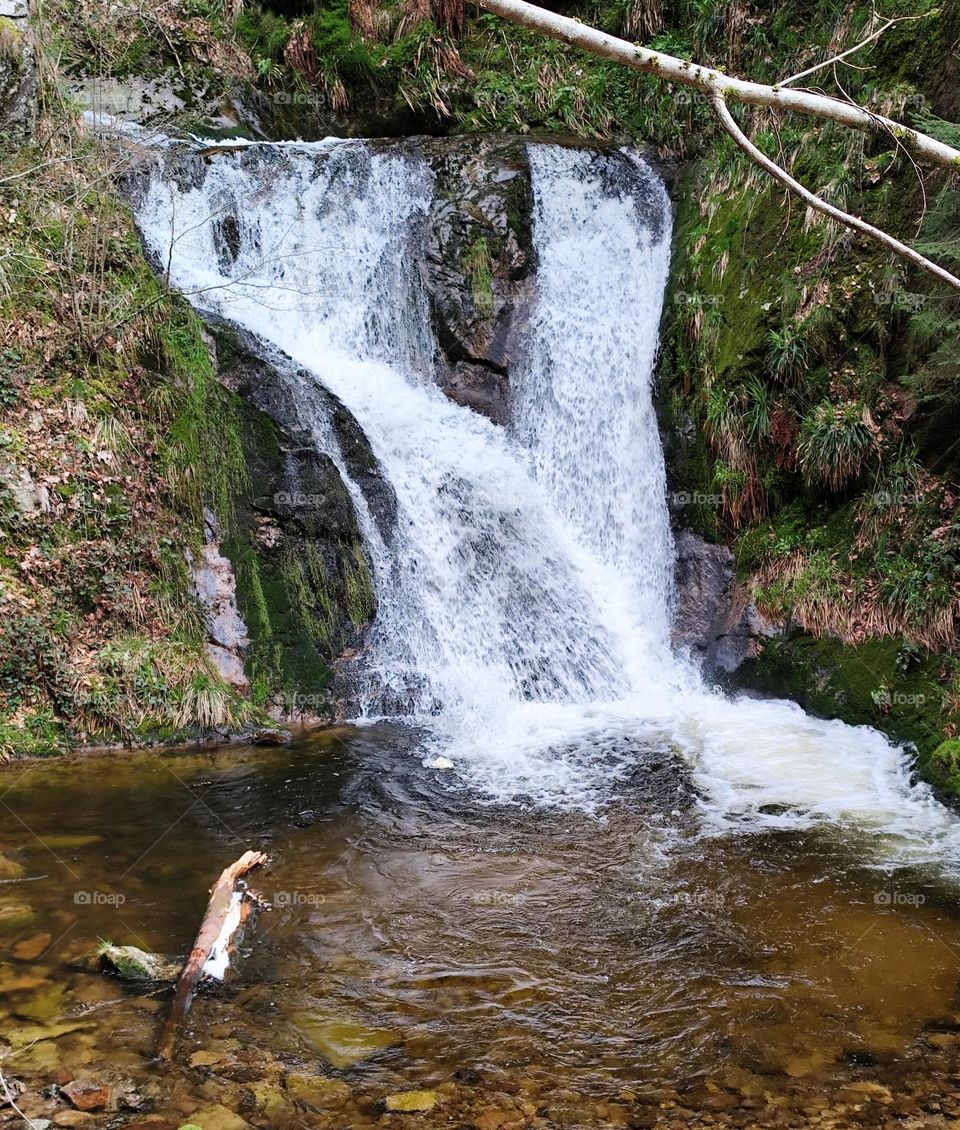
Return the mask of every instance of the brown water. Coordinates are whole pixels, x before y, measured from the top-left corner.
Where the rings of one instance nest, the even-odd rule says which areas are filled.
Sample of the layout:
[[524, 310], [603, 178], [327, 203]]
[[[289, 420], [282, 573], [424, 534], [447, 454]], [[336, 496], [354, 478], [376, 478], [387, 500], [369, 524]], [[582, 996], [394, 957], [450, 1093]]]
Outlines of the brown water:
[[[9, 767], [0, 777], [1, 853], [25, 872], [0, 884], [0, 1018], [4, 1040], [16, 1050], [0, 1066], [29, 1087], [19, 1106], [34, 1117], [64, 1110], [63, 1100], [38, 1095], [44, 1085], [74, 1076], [112, 1083], [113, 1097], [102, 1124], [176, 1126], [190, 1117], [208, 1130], [230, 1109], [257, 1126], [354, 1126], [401, 1118], [463, 1126], [654, 1125], [676, 1114], [752, 1125], [811, 1118], [810, 1111], [840, 1101], [840, 1122], [951, 1111], [960, 1036], [958, 887], [920, 873], [888, 875], [858, 865], [856, 842], [839, 843], [823, 832], [701, 837], [689, 784], [671, 759], [648, 756], [603, 818], [479, 805], [446, 775], [421, 769], [413, 735], [397, 727], [315, 733], [286, 748], [127, 756]], [[197, 998], [171, 1067], [150, 1059], [168, 990], [126, 986], [89, 968], [87, 957], [102, 938], [182, 957], [189, 948], [215, 875], [246, 848], [263, 848], [271, 862], [253, 883], [271, 903], [225, 987]], [[440, 1104], [428, 1115], [382, 1115], [381, 1098], [409, 1088], [436, 1089]], [[335, 1080], [319, 1098], [293, 1086], [304, 1071]], [[879, 1103], [850, 1083], [888, 1086]]]

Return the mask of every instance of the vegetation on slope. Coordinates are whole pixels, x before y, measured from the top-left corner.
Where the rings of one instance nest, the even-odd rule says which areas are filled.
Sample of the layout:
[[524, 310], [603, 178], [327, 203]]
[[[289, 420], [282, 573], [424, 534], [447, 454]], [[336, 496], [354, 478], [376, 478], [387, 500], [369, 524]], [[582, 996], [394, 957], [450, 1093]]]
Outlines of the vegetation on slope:
[[250, 710], [217, 676], [203, 650], [204, 626], [189, 587], [184, 548], [199, 544], [202, 504], [228, 508], [234, 478], [244, 474], [229, 441], [231, 428], [196, 318], [183, 301], [165, 292], [145, 262], [129, 216], [112, 191], [110, 162], [84, 131], [73, 128], [71, 111], [54, 100], [39, 125], [35, 143], [3, 155], [0, 172], [4, 188], [0, 264], [0, 598], [4, 612], [0, 621], [0, 754], [52, 751], [77, 739], [108, 739], [240, 724]]

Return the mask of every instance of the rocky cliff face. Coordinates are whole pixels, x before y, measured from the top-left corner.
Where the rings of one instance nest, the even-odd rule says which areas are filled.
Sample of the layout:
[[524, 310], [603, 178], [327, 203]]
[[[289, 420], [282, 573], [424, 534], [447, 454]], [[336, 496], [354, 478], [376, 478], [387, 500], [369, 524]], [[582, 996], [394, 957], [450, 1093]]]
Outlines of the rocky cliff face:
[[37, 79], [32, 36], [28, 21], [29, 13], [26, 0], [0, 0], [0, 139], [21, 143], [30, 136], [36, 111]]
[[732, 554], [727, 547], [711, 543], [689, 530], [679, 530], [675, 536], [677, 605], [674, 632], [674, 645], [688, 650], [702, 665], [707, 673], [723, 676], [736, 671], [745, 660], [754, 658], [760, 653], [764, 640], [777, 635], [780, 629], [761, 615], [747, 591], [735, 580]]
[[509, 418], [509, 372], [517, 357], [533, 294], [535, 259], [530, 235], [532, 200], [529, 169], [523, 139], [507, 136], [431, 139], [423, 147], [435, 177], [435, 194], [430, 216], [427, 253], [421, 269], [430, 304], [437, 345], [437, 381], [449, 399], [484, 414], [500, 425]]
[[[239, 399], [248, 481], [238, 493], [231, 528], [220, 535], [212, 556], [235, 575], [237, 617], [226, 617], [233, 629], [230, 644], [220, 638], [222, 601], [214, 602], [208, 647], [228, 681], [250, 680], [275, 716], [283, 718], [334, 717], [338, 690], [330, 683], [340, 660], [356, 652], [375, 613], [375, 600], [355, 507], [338, 469], [301, 424], [307, 407], [295, 397], [297, 369], [284, 356], [266, 351], [253, 337], [224, 322], [213, 323], [218, 380]], [[335, 434], [351, 478], [363, 492], [370, 514], [388, 539], [396, 516], [395, 498], [353, 416], [332, 396], [310, 383], [313, 413], [319, 412]], [[229, 591], [230, 581], [221, 568], [215, 592]], [[203, 565], [212, 554], [208, 543]]]

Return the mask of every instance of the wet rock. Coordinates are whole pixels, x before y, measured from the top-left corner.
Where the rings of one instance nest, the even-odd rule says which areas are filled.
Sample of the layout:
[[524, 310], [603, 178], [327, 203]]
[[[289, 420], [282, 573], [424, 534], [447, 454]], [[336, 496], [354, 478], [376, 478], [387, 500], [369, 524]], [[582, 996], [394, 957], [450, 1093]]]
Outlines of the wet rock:
[[531, 236], [532, 191], [524, 141], [517, 137], [495, 136], [481, 138], [437, 139], [420, 143], [436, 179], [428, 227], [428, 243], [421, 269], [440, 352], [437, 362], [437, 383], [449, 398], [503, 425], [508, 421], [509, 370], [520, 354], [520, 344], [532, 305], [535, 258]]
[[317, 1108], [341, 1105], [352, 1096], [351, 1088], [341, 1081], [316, 1074], [297, 1072], [291, 1072], [286, 1077], [284, 1083], [287, 1092], [293, 1100]]
[[336, 439], [350, 478], [360, 492], [385, 541], [391, 539], [396, 519], [396, 498], [354, 416], [306, 371], [239, 328], [221, 321], [216, 324], [219, 379], [243, 399], [235, 405], [242, 431], [248, 480], [236, 497], [236, 516], [221, 551], [238, 567], [237, 606], [256, 652], [277, 656], [274, 686], [288, 689], [267, 704], [274, 719], [331, 719], [337, 694], [331, 687], [330, 674], [342, 657], [358, 652], [375, 609], [375, 599], [354, 500], [333, 458], [317, 449], [316, 437], [304, 421], [323, 421]]
[[124, 979], [138, 981], [167, 981], [176, 980], [181, 970], [180, 964], [130, 945], [120, 946], [105, 942], [98, 947], [97, 954], [103, 967], [112, 973]]
[[33, 961], [40, 957], [49, 947], [52, 941], [51, 934], [43, 933], [17, 943], [13, 948], [13, 954], [15, 958], [25, 961]]
[[397, 1093], [386, 1096], [384, 1103], [386, 1110], [390, 1112], [408, 1112], [427, 1111], [433, 1109], [437, 1104], [439, 1098], [433, 1090], [411, 1090]]
[[872, 1081], [856, 1081], [845, 1086], [843, 1092], [886, 1104], [893, 1102], [893, 1095], [888, 1087]]
[[736, 584], [730, 549], [712, 544], [690, 530], [679, 530], [675, 538], [675, 574], [677, 601], [673, 634], [675, 646], [689, 649], [692, 655], [701, 661], [706, 670], [729, 673], [737, 669], [744, 660], [758, 655], [761, 640], [777, 633], [779, 628], [761, 616], [749, 596]]
[[[268, 495], [258, 489], [258, 509], [253, 523], [262, 549], [279, 550], [306, 525], [317, 524], [340, 536], [355, 533], [355, 515], [348, 495], [344, 501], [342, 480], [329, 458], [316, 452], [310, 433], [304, 430], [303, 421], [311, 414], [327, 423], [335, 435], [350, 477], [360, 490], [383, 537], [389, 541], [396, 521], [397, 499], [356, 419], [340, 401], [279, 350], [266, 347], [244, 329], [222, 320], [213, 320], [210, 325], [216, 335], [219, 359], [218, 379], [272, 421], [279, 429], [270, 446], [279, 440], [285, 463], [282, 476]], [[255, 489], [264, 471], [254, 461], [253, 471]], [[267, 525], [274, 531], [264, 539], [258, 535]]]
[[111, 1090], [109, 1085], [93, 1081], [74, 1081], [61, 1088], [61, 1093], [78, 1111], [93, 1111], [103, 1109], [109, 1105], [111, 1097]]
[[290, 744], [293, 739], [292, 733], [288, 730], [277, 728], [262, 728], [253, 733], [250, 740], [252, 744], [262, 746], [282, 746]]
[[250, 1124], [238, 1114], [221, 1104], [217, 1104], [195, 1112], [190, 1115], [190, 1125], [195, 1125], [203, 1130], [252, 1130]]
[[441, 386], [448, 398], [489, 418], [495, 423], [505, 425], [509, 420], [508, 385], [506, 374], [475, 362], [458, 361], [454, 364], [449, 374]]
[[308, 1013], [299, 1013], [293, 1018], [294, 1022], [307, 1039], [333, 1067], [340, 1069], [350, 1067], [372, 1057], [380, 1051], [399, 1042], [398, 1033], [386, 1030], [370, 1028], [356, 1022], [322, 1019]]

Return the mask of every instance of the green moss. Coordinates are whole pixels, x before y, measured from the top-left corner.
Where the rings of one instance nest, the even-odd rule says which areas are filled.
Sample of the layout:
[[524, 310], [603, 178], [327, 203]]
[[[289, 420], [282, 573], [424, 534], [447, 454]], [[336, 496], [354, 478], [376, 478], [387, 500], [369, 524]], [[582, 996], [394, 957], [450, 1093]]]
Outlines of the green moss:
[[14, 22], [6, 16], [0, 18], [0, 60], [16, 64], [19, 60], [23, 50], [23, 34]]
[[488, 319], [492, 316], [494, 300], [492, 281], [492, 260], [487, 240], [481, 236], [472, 242], [464, 253], [463, 264], [465, 274], [470, 283], [474, 305], [479, 318]]
[[349, 555], [345, 556], [345, 568], [344, 583], [347, 613], [355, 626], [361, 627], [371, 620], [375, 606], [372, 583], [365, 553], [360, 542], [353, 545], [351, 562]]
[[960, 739], [947, 739], [939, 744], [928, 757], [921, 759], [921, 767], [926, 778], [937, 788], [955, 798], [960, 798]]

